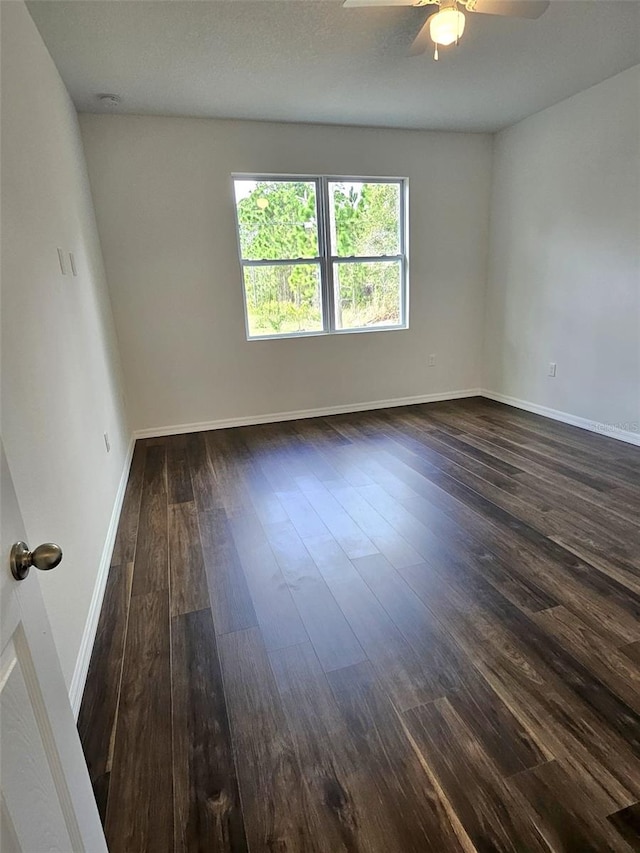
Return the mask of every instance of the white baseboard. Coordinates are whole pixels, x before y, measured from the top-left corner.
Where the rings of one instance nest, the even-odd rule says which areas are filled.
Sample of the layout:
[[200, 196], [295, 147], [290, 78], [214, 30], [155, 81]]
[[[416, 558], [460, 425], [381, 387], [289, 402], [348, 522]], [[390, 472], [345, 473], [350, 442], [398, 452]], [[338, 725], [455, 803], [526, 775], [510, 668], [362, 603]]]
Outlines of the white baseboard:
[[432, 402], [458, 399], [477, 396], [482, 393], [480, 389], [471, 389], [427, 394], [410, 397], [381, 400], [335, 406], [223, 419], [212, 421], [182, 424], [138, 430], [133, 433], [135, 438], [152, 438], [170, 435], [227, 428], [334, 415]]
[[99, 565], [98, 573], [78, 655], [69, 691], [70, 702], [76, 719], [79, 713], [86, 680], [104, 596], [112, 554], [134, 449], [135, 437], [132, 437], [125, 460]]
[[621, 441], [640, 446], [640, 432], [622, 429], [613, 424], [606, 424], [574, 415], [513, 397], [481, 388], [479, 394], [484, 397], [555, 420], [596, 433], [605, 437], [614, 438]]

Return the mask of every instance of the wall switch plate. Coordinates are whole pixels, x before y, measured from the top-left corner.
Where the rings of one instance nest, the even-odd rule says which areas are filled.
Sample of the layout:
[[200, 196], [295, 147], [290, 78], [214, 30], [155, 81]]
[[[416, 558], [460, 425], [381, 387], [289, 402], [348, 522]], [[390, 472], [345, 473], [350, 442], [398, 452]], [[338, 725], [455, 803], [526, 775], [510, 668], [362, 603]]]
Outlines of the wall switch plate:
[[553, 362], [550, 362], [548, 372], [548, 376], [554, 378], [556, 377], [557, 368], [557, 364]]
[[67, 275], [67, 271], [65, 254], [61, 248], [58, 248], [57, 250], [61, 274], [65, 276]]
[[111, 448], [109, 437], [108, 433], [106, 431], [104, 434], [104, 440], [107, 453], [109, 453]]
[[428, 357], [428, 366], [430, 367], [434, 367], [436, 366], [437, 358], [436, 354], [430, 354]]
[[74, 254], [73, 252], [69, 252], [69, 256], [71, 272], [74, 277], [78, 275], [75, 260]]

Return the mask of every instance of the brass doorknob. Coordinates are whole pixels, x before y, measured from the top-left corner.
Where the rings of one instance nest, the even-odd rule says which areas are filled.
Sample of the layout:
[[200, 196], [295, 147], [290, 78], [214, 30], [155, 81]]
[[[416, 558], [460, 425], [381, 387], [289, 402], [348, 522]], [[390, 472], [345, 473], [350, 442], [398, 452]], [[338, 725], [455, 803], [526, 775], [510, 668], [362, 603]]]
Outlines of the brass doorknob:
[[27, 576], [32, 565], [40, 570], [49, 571], [59, 565], [63, 556], [61, 548], [56, 543], [43, 543], [31, 552], [25, 542], [16, 542], [12, 547], [10, 557], [10, 565], [13, 576], [17, 580], [24, 580]]

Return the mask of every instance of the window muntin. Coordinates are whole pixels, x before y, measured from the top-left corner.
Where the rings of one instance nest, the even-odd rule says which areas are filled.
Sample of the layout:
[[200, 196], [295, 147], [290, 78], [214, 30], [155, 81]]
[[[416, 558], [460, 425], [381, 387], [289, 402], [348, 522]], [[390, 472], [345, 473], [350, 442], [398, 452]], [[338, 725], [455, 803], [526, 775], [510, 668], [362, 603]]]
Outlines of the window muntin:
[[247, 339], [407, 328], [406, 181], [401, 179], [343, 178], [239, 175], [234, 177], [238, 242], [243, 276]]

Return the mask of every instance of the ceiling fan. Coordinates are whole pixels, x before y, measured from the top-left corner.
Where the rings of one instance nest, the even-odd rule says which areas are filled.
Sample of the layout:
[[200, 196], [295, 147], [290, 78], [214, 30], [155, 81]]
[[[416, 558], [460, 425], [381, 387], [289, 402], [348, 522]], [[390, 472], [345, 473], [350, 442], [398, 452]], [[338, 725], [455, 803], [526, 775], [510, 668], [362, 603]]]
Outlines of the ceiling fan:
[[389, 6], [411, 6], [420, 7], [430, 5], [438, 5], [438, 11], [428, 17], [412, 44], [408, 54], [412, 56], [424, 54], [430, 40], [435, 46], [434, 59], [439, 59], [438, 48], [459, 42], [465, 27], [465, 15], [458, 7], [462, 7], [468, 12], [533, 19], [540, 17], [550, 4], [550, 0], [345, 0], [344, 7]]

